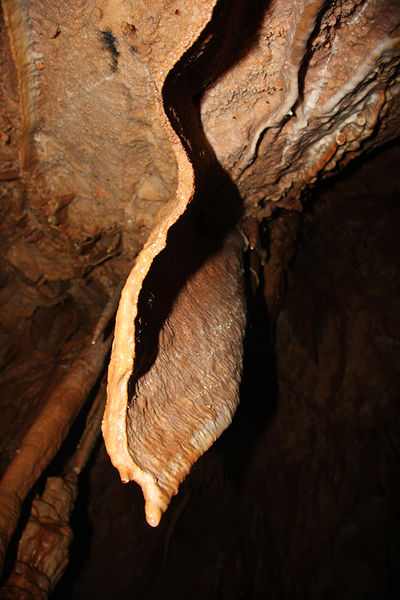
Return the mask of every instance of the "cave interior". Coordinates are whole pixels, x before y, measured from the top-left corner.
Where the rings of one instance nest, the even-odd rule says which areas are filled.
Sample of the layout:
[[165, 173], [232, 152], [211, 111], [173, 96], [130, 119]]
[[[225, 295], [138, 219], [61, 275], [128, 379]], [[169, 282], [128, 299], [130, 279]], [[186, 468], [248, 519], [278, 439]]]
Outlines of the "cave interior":
[[[296, 1], [299, 25], [295, 33], [297, 100], [277, 65], [289, 63], [281, 39], [290, 37], [292, 15], [285, 0], [257, 1], [251, 11], [246, 2], [205, 2], [214, 10], [203, 34], [201, 2], [171, 2], [167, 12], [158, 0], [149, 3], [150, 19], [144, 2], [94, 1], [86, 3], [15, 2], [31, 28], [21, 36], [11, 0], [3, 0], [0, 29], [0, 235], [2, 254], [0, 277], [0, 540], [5, 539], [0, 598], [121, 599], [386, 599], [400, 597], [400, 202], [400, 9], [396, 1], [330, 0], [324, 3]], [[111, 462], [100, 431], [115, 315], [123, 284], [180, 180], [179, 161], [161, 119], [148, 74], [161, 71], [163, 52], [185, 28], [197, 32], [186, 55], [176, 57], [163, 82], [163, 103], [175, 103], [175, 90], [187, 87], [191, 107], [185, 115], [187, 97], [177, 101], [176, 129], [183, 129], [182, 148], [208, 158], [194, 163], [196, 193], [189, 207], [169, 230], [166, 248], [155, 257], [138, 299], [134, 387], [155, 359], [160, 331], [187, 281], [217, 252], [231, 227], [241, 230], [240, 262], [243, 278], [245, 324], [238, 407], [230, 425], [193, 465], [156, 528], [145, 522], [143, 493], [134, 481], [124, 485]], [[360, 40], [353, 55], [365, 71], [359, 83], [343, 79], [340, 67], [358, 24]], [[59, 506], [41, 522], [38, 500], [45, 500], [49, 484], [61, 503], [66, 489], [67, 516], [57, 523]], [[8, 495], [17, 462], [27, 489], [18, 495], [15, 527], [9, 528]], [[338, 56], [332, 59], [333, 84], [315, 95], [316, 79], [327, 70], [333, 46]], [[188, 354], [195, 371], [216, 342], [210, 337], [203, 352], [200, 341]], [[269, 84], [262, 73], [264, 108], [251, 94], [260, 81], [254, 75], [265, 67], [270, 73]], [[244, 146], [256, 135], [256, 156], [240, 168]], [[345, 89], [342, 103], [329, 104], [323, 94], [336, 94]], [[384, 50], [368, 62], [366, 55], [377, 40]], [[272, 87], [278, 105], [264, 115]], [[350, 128], [353, 97], [359, 129]], [[53, 427], [55, 439], [40, 447]], [[282, 167], [287, 151], [294, 165]], [[333, 151], [321, 133], [335, 140]], [[224, 320], [234, 309], [228, 299]], [[242, 343], [234, 343], [241, 361]], [[29, 62], [19, 54], [34, 52]], [[175, 31], [176, 19], [187, 20]]]

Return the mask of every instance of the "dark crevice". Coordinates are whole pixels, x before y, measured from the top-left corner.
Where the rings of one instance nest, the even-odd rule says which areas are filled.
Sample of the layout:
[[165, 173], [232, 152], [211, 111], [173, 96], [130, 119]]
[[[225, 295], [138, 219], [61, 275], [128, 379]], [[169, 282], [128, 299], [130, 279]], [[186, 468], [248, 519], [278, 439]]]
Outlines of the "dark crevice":
[[110, 29], [105, 30], [101, 31], [101, 38], [105, 49], [109, 51], [111, 55], [112, 60], [112, 64], [111, 68], [114, 72], [118, 70], [118, 61], [120, 54], [117, 48], [116, 43], [116, 38]]

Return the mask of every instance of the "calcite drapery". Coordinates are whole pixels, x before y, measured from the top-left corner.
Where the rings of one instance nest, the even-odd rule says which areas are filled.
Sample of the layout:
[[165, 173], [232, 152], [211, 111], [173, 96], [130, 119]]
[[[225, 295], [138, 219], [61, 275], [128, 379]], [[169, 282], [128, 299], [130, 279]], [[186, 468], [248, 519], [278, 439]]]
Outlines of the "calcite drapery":
[[[122, 292], [116, 319], [115, 334], [108, 379], [108, 400], [103, 423], [103, 433], [107, 449], [124, 482], [134, 480], [141, 485], [146, 501], [145, 510], [148, 524], [156, 526], [181, 482], [194, 462], [215, 440], [229, 424], [237, 406], [242, 360], [242, 345], [245, 328], [245, 313], [241, 255], [242, 246], [239, 234], [229, 234], [221, 247], [200, 247], [180, 246], [184, 255], [177, 258], [184, 263], [192, 253], [192, 265], [183, 269], [173, 268], [168, 258], [161, 257], [163, 267], [158, 269], [159, 276], [167, 268], [171, 279], [178, 274], [180, 291], [171, 300], [171, 312], [154, 342], [158, 349], [153, 351], [157, 356], [142, 379], [135, 378], [133, 399], [129, 398], [132, 373], [135, 366], [138, 332], [142, 317], [138, 312], [139, 295], [144, 281], [155, 258], [165, 247], [168, 232], [193, 198], [195, 178], [193, 162], [199, 167], [208, 162], [206, 149], [196, 155], [196, 142], [192, 130], [198, 119], [190, 114], [196, 107], [189, 102], [181, 106], [172, 82], [165, 82], [170, 71], [179, 69], [176, 64], [197, 39], [210, 20], [215, 1], [199, 3], [201, 17], [198, 26], [181, 39], [153, 77], [161, 120], [171, 140], [178, 164], [178, 184], [176, 195], [158, 216], [157, 224], [139, 256]], [[203, 54], [210, 37], [199, 41], [187, 63]], [[192, 223], [188, 225], [192, 239], [204, 245], [206, 240], [197, 241], [195, 227]], [[186, 239], [178, 226], [178, 238]]]

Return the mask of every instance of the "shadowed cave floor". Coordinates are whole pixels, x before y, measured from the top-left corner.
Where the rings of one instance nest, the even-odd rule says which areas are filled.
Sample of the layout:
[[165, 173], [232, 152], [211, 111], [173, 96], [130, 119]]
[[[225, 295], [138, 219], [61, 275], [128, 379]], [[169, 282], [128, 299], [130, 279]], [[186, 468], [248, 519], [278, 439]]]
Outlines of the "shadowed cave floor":
[[[400, 204], [399, 146], [391, 146], [322, 188], [307, 202], [297, 254], [289, 274], [286, 301], [277, 322], [273, 351], [263, 345], [251, 354], [241, 406], [232, 426], [195, 466], [155, 531], [145, 524], [142, 496], [137, 485], [122, 486], [100, 442], [81, 486], [79, 503], [74, 515], [75, 538], [70, 566], [52, 598], [162, 599], [175, 598], [243, 599], [320, 598], [395, 598], [400, 594], [399, 528], [400, 492], [399, 468], [400, 324], [399, 299], [400, 276]], [[263, 322], [263, 315], [257, 315], [254, 330]]]

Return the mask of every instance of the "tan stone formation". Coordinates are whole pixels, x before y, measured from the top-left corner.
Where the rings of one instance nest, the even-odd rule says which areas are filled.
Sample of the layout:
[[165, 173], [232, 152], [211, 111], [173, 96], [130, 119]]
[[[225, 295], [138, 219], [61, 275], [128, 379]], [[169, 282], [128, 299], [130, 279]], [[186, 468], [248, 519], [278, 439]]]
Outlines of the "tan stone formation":
[[[104, 367], [108, 344], [100, 339], [115, 308], [115, 293], [126, 279], [116, 319], [115, 338], [109, 370], [108, 404], [102, 426], [108, 450], [124, 481], [134, 479], [143, 487], [148, 522], [155, 526], [193, 463], [228, 425], [238, 402], [245, 317], [241, 242], [230, 230], [238, 223], [254, 252], [260, 222], [270, 230], [270, 245], [260, 261], [251, 264], [256, 282], [263, 270], [266, 280], [264, 292], [273, 322], [280, 309], [286, 271], [294, 251], [302, 193], [316, 181], [342, 169], [352, 158], [395, 138], [400, 134], [400, 4], [395, 0], [277, 0], [248, 2], [244, 0], [158, 0], [131, 2], [124, 0], [3, 0], [0, 36], [0, 165], [1, 205], [0, 237], [4, 258], [1, 268], [0, 312], [2, 406], [0, 479], [0, 524], [3, 554], [17, 522], [22, 501], [56, 453]], [[170, 402], [174, 435], [167, 444], [168, 414], [164, 408]], [[40, 444], [31, 444], [28, 436], [40, 430]], [[205, 408], [200, 418], [190, 404]], [[204, 416], [203, 430], [192, 424]], [[60, 401], [71, 393], [70, 405]], [[189, 378], [180, 377], [182, 364]], [[54, 399], [63, 405], [59, 415]], [[274, 215], [277, 207], [289, 212]], [[42, 456], [32, 458], [32, 447]], [[181, 427], [184, 438], [174, 437]]]
[[228, 73], [206, 92], [202, 104], [202, 116], [206, 133], [221, 163], [231, 174], [244, 198], [247, 210], [270, 215], [275, 203], [287, 207], [297, 204], [300, 191], [319, 177], [324, 177], [337, 167], [341, 167], [377, 141], [374, 136], [383, 142], [398, 136], [398, 127], [390, 125], [390, 114], [398, 114], [398, 77], [400, 36], [398, 3], [388, 0], [321, 2], [309, 1], [289, 3], [284, 0], [273, 0], [260, 18], [256, 37], [250, 52], [233, 66]]

